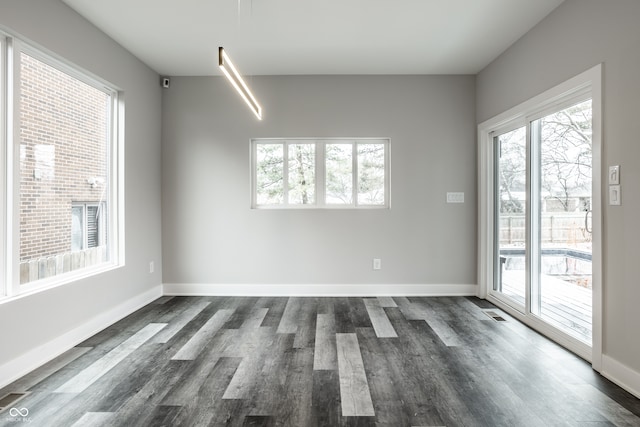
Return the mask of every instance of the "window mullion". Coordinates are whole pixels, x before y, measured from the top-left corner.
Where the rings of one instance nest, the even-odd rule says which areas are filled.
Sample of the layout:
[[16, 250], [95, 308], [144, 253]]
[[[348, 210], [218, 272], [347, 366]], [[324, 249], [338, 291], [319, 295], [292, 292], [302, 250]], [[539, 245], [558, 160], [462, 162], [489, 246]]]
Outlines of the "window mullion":
[[385, 190], [384, 199], [384, 205], [390, 208], [390, 149], [390, 145], [387, 140], [384, 145], [384, 192]]
[[250, 178], [251, 182], [250, 186], [251, 196], [251, 207], [254, 208], [257, 206], [257, 173], [255, 172], [257, 169], [257, 141], [251, 141], [250, 152], [250, 164], [251, 162]]
[[315, 150], [316, 154], [315, 158], [316, 194], [316, 199], [318, 206], [323, 207], [327, 206], [326, 205], [326, 145], [323, 141], [315, 141]]
[[283, 204], [287, 206], [289, 205], [289, 141], [285, 141], [283, 144]]
[[357, 141], [353, 141], [352, 144], [352, 203], [354, 207], [358, 207], [358, 170], [357, 145], [358, 145]]

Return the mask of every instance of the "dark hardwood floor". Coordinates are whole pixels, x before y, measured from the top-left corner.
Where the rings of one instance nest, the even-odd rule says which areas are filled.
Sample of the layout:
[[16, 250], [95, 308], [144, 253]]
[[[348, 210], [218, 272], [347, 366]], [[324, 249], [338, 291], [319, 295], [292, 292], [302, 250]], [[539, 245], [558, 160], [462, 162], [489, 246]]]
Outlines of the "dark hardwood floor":
[[[640, 400], [595, 373], [587, 363], [521, 324], [482, 299], [460, 297], [420, 298], [305, 298], [163, 297], [96, 335], [56, 359], [0, 391], [0, 399], [8, 393], [29, 393], [0, 413], [0, 425], [61, 426], [427, 426], [640, 426]], [[505, 319], [497, 322], [487, 310]]]

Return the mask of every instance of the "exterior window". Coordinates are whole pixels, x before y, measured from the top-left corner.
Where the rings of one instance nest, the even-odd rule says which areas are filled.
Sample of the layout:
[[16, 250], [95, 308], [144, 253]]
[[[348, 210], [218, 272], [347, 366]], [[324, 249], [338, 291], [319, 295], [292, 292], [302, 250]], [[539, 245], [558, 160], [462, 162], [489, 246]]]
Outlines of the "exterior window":
[[289, 140], [255, 139], [252, 143], [253, 175], [252, 204], [254, 208], [328, 208], [389, 207], [389, 139], [363, 139], [349, 140], [345, 139], [315, 140], [300, 139]]
[[[66, 282], [119, 265], [118, 248], [118, 187], [122, 184], [114, 171], [118, 171], [118, 93], [107, 84], [58, 59], [52, 57], [16, 37], [0, 32], [0, 88], [13, 88], [0, 96], [5, 102], [0, 102], [0, 170], [12, 172], [0, 174], [0, 206], [6, 206], [6, 211], [0, 212], [0, 220], [5, 224], [0, 231], [0, 240], [6, 241], [8, 250], [0, 249], [0, 297], [16, 295], [45, 286]], [[5, 235], [7, 229], [16, 231]]]
[[74, 252], [97, 248], [103, 246], [105, 241], [105, 209], [103, 204], [74, 204], [72, 207], [71, 244], [71, 251]]
[[[79, 269], [101, 264], [109, 260], [109, 240], [105, 232], [110, 205], [111, 131], [112, 94], [94, 86], [56, 67], [42, 55], [34, 54], [29, 50], [20, 52], [19, 80], [20, 84], [19, 110], [20, 128], [20, 283], [24, 284]], [[79, 199], [87, 202], [80, 204], [73, 202]]]

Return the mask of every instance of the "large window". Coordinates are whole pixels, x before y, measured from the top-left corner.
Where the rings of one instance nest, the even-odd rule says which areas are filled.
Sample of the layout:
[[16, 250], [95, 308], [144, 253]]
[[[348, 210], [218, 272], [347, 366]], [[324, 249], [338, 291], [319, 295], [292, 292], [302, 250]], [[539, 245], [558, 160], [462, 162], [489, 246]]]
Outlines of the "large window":
[[0, 79], [5, 109], [1, 110], [2, 136], [2, 169], [8, 171], [3, 189], [5, 230], [14, 230], [6, 236], [6, 250], [3, 254], [3, 295], [11, 296], [32, 289], [73, 280], [81, 275], [96, 273], [117, 264], [118, 210], [116, 206], [119, 181], [117, 174], [117, 91], [104, 82], [25, 43], [18, 38], [0, 33], [2, 49]]
[[285, 140], [265, 139], [254, 139], [252, 143], [252, 204], [253, 208], [272, 207], [290, 208], [319, 207], [373, 207], [389, 207], [389, 139], [330, 139], [326, 140], [306, 139]]

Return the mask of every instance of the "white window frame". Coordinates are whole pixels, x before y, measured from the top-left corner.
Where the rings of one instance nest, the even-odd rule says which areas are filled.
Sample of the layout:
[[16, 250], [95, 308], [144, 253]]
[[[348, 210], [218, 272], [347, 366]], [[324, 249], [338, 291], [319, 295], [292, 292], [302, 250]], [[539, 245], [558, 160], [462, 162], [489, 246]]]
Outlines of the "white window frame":
[[[602, 66], [600, 64], [501, 114], [478, 125], [478, 225], [478, 271], [479, 297], [486, 298], [524, 323], [544, 334], [592, 363], [593, 368], [597, 371], [602, 370], [602, 199], [601, 195], [602, 147]], [[593, 318], [591, 347], [575, 338], [550, 326], [531, 313], [523, 312], [492, 292], [495, 264], [493, 259], [495, 234], [494, 217], [494, 147], [493, 140], [494, 136], [528, 124], [548, 114], [565, 108], [585, 98], [592, 98], [592, 190], [593, 194], [592, 207], [593, 241], [592, 258]], [[530, 283], [527, 283], [527, 307], [530, 293]], [[528, 228], [527, 235], [532, 232]], [[527, 198], [532, 199], [528, 193]]]
[[[123, 123], [124, 107], [120, 91], [117, 87], [97, 76], [79, 67], [50, 51], [27, 40], [8, 29], [0, 26], [0, 163], [4, 173], [0, 174], [0, 236], [0, 266], [5, 274], [0, 274], [0, 304], [18, 298], [118, 268], [124, 265], [124, 149], [124, 128]], [[108, 132], [109, 202], [105, 236], [108, 242], [108, 262], [20, 285], [20, 162], [20, 134], [19, 102], [20, 98], [20, 56], [22, 52], [48, 65], [105, 93], [110, 96], [109, 128]]]
[[[390, 209], [390, 138], [383, 137], [351, 138], [344, 138], [257, 138], [251, 139], [251, 179], [251, 209]], [[288, 189], [288, 171], [286, 167], [288, 158], [288, 144], [306, 144], [315, 144], [315, 203], [303, 204], [290, 204], [287, 199]], [[358, 168], [357, 145], [379, 143], [384, 145], [384, 203], [378, 205], [358, 203]], [[284, 199], [282, 204], [257, 204], [257, 146], [261, 144], [283, 144], [283, 155], [284, 159], [283, 166], [283, 185]], [[351, 144], [353, 150], [352, 161], [352, 203], [348, 204], [326, 203], [326, 149], [326, 144]]]
[[8, 47], [9, 39], [0, 31], [0, 273], [0, 292], [0, 301], [8, 292], [8, 285], [10, 277], [10, 265], [8, 259], [11, 231], [11, 223], [9, 220], [9, 206], [7, 201], [8, 187], [8, 178], [10, 175], [10, 166], [8, 160], [8, 143], [10, 136], [8, 118], [8, 93], [7, 74], [9, 69], [8, 58]]

